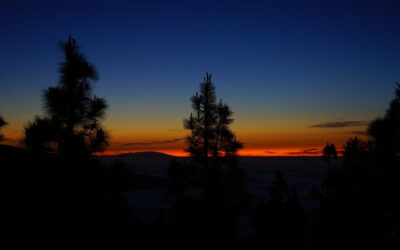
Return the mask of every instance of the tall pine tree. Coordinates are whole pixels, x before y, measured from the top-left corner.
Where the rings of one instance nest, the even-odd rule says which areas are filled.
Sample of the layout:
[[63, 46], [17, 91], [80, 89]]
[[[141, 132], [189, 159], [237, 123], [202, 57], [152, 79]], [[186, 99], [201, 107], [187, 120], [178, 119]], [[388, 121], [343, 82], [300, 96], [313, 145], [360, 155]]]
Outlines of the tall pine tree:
[[229, 125], [233, 122], [232, 115], [233, 113], [227, 104], [224, 104], [221, 99], [218, 104], [215, 92], [215, 87], [211, 80], [211, 74], [206, 73], [204, 80], [200, 85], [200, 92], [196, 92], [191, 98], [193, 112], [191, 114], [189, 118], [184, 120], [184, 127], [191, 132], [186, 139], [186, 149], [192, 157], [194, 157], [207, 166], [208, 164], [208, 158], [211, 156], [215, 158], [222, 156], [234, 156], [239, 149], [243, 148], [243, 144], [237, 140], [233, 132], [230, 130]]
[[38, 117], [25, 128], [25, 141], [27, 148], [37, 151], [46, 152], [53, 152], [69, 156], [81, 156], [88, 155], [94, 152], [102, 151], [107, 144], [107, 134], [101, 126], [100, 121], [104, 118], [107, 105], [105, 99], [96, 97], [93, 93], [93, 83], [98, 80], [98, 73], [94, 66], [88, 62], [84, 55], [79, 52], [79, 47], [76, 42], [70, 35], [68, 41], [61, 44], [61, 48], [65, 56], [65, 61], [61, 62], [59, 69], [60, 76], [58, 85], [54, 87], [50, 87], [44, 91], [43, 97], [44, 107], [47, 114], [43, 117]]

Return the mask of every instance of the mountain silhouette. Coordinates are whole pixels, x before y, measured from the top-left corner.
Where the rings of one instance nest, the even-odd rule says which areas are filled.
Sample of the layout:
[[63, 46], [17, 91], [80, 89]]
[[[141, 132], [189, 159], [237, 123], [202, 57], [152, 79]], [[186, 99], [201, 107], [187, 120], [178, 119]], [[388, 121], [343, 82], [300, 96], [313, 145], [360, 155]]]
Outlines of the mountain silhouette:
[[137, 158], [146, 157], [151, 157], [162, 158], [167, 157], [165, 158], [170, 158], [174, 157], [174, 156], [167, 154], [159, 152], [153, 151], [143, 151], [143, 152], [125, 153], [117, 155], [117, 156], [122, 157], [139, 157]]
[[6, 145], [0, 144], [0, 152], [3, 154], [16, 153], [20, 153], [24, 151], [24, 149], [9, 145]]
[[[96, 156], [97, 159], [107, 167], [111, 167], [117, 163], [122, 163], [125, 168], [132, 170], [135, 174], [144, 175], [148, 175], [162, 177], [167, 177], [167, 169], [169, 161], [175, 157], [173, 156], [159, 152], [145, 151], [146, 152], [126, 153], [118, 155], [102, 156]], [[180, 161], [184, 161], [184, 158], [176, 158]]]

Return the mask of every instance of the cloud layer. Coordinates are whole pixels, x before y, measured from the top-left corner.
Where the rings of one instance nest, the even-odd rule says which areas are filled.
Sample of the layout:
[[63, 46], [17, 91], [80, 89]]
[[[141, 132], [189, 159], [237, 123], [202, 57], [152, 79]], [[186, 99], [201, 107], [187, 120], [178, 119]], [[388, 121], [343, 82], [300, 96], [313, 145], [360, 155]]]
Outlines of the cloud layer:
[[309, 148], [307, 149], [306, 149], [299, 151], [292, 152], [288, 152], [288, 155], [322, 155], [322, 149], [316, 148]]
[[359, 126], [363, 126], [368, 124], [368, 122], [364, 121], [341, 121], [337, 122], [326, 122], [310, 125], [310, 127], [315, 128], [335, 128], [344, 127]]

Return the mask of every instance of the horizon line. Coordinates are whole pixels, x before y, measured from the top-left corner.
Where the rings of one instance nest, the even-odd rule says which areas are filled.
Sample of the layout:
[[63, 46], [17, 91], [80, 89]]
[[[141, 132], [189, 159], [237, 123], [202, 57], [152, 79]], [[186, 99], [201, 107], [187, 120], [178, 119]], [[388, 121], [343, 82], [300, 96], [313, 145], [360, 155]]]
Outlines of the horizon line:
[[[237, 155], [241, 157], [318, 157], [323, 155], [323, 147], [298, 147], [296, 148], [269, 148], [251, 149], [239, 150]], [[189, 153], [181, 149], [162, 149], [152, 148], [150, 149], [128, 150], [117, 150], [113, 149], [100, 152], [93, 153], [93, 155], [100, 156], [108, 156], [126, 154], [132, 153], [149, 152], [161, 153], [164, 154], [177, 157], [190, 157]], [[341, 147], [337, 149], [337, 156], [343, 156], [343, 150], [345, 150]], [[23, 148], [19, 146], [10, 144], [0, 144], [2, 145], [6, 145], [14, 147]]]
[[[275, 149], [271, 150], [261, 149], [255, 149], [241, 150], [238, 152], [238, 156], [243, 157], [315, 157], [322, 156], [323, 148], [290, 148], [286, 149]], [[95, 153], [95, 155], [102, 156], [108, 156], [126, 154], [132, 153], [151, 152], [160, 153], [172, 156], [179, 157], [190, 157], [189, 153], [182, 150], [174, 150], [146, 149], [144, 150], [108, 150], [101, 152]], [[338, 148], [338, 156], [342, 156], [342, 150]]]

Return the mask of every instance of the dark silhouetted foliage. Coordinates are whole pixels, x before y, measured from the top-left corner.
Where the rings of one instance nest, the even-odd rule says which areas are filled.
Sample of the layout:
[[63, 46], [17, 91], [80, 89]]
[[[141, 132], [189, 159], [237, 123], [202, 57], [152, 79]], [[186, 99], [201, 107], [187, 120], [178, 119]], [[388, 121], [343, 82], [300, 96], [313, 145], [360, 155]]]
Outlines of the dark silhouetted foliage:
[[314, 190], [314, 197], [318, 200], [320, 205], [313, 213], [310, 220], [311, 230], [311, 236], [310, 241], [314, 249], [335, 249], [342, 248], [351, 249], [358, 248], [381, 249], [400, 249], [400, 163], [399, 159], [400, 109], [400, 90], [398, 85], [396, 91], [396, 97], [391, 103], [383, 118], [377, 118], [369, 124], [368, 131], [371, 141], [366, 142], [356, 137], [350, 138], [344, 146], [343, 160], [344, 168], [329, 170], [326, 178], [324, 191], [319, 193]]
[[[103, 167], [93, 157], [89, 157], [91, 153], [101, 151], [107, 143], [107, 135], [99, 123], [105, 116], [106, 103], [104, 99], [95, 97], [92, 92], [92, 82], [98, 79], [97, 71], [79, 51], [74, 39], [70, 37], [67, 42], [60, 44], [66, 60], [60, 64], [60, 78], [58, 86], [44, 90], [43, 99], [46, 116], [36, 118], [25, 127], [25, 149], [19, 149], [8, 146], [0, 145], [1, 166], [0, 171], [0, 220], [0, 248], [5, 249], [74, 249], [121, 248], [129, 244], [128, 239], [136, 238], [136, 229], [141, 227], [131, 216], [122, 192], [130, 190], [133, 185], [131, 172], [119, 165], [109, 169]], [[1, 118], [0, 127], [6, 124]]]
[[267, 202], [261, 202], [256, 208], [253, 217], [253, 224], [255, 231], [255, 248], [260, 249], [304, 249], [307, 245], [307, 234], [306, 229], [307, 217], [303, 209], [299, 203], [296, 189], [294, 188], [289, 192], [289, 187], [280, 171], [277, 171], [273, 183], [270, 187], [270, 197]]
[[207, 165], [208, 163], [208, 156], [218, 157], [222, 154], [225, 156], [231, 156], [235, 155], [237, 151], [243, 147], [242, 143], [236, 140], [236, 138], [233, 133], [229, 128], [229, 126], [233, 121], [232, 117], [232, 112], [227, 104], [224, 104], [221, 99], [218, 104], [216, 102], [217, 98], [215, 92], [215, 87], [211, 80], [211, 74], [207, 74], [200, 86], [200, 94], [196, 92], [196, 93], [191, 99], [193, 112], [191, 114], [189, 118], [184, 120], [184, 127], [190, 131], [190, 135], [186, 138], [187, 151], [194, 157], [198, 159]]
[[244, 172], [239, 166], [237, 151], [244, 146], [238, 141], [228, 126], [233, 122], [232, 112], [228, 106], [221, 101], [217, 104], [215, 92], [215, 87], [211, 81], [211, 75], [207, 73], [204, 81], [200, 86], [200, 93], [196, 93], [191, 99], [193, 111], [189, 119], [184, 119], [184, 127], [190, 131], [190, 135], [186, 139], [186, 149], [190, 154], [190, 158], [182, 164], [175, 160], [171, 160], [168, 170], [169, 182], [168, 193], [173, 209], [172, 236], [170, 238], [177, 248], [186, 248], [190, 244], [191, 248], [199, 249], [210, 248], [235, 248], [239, 238], [235, 230], [238, 216], [251, 205], [248, 193], [244, 189]]
[[191, 166], [184, 166], [178, 162], [176, 158], [172, 158], [169, 163], [168, 170], [167, 168], [169, 180], [168, 191], [168, 198], [174, 198], [178, 200], [183, 199], [186, 194], [187, 189], [196, 184], [196, 180], [192, 179], [196, 177], [195, 169]]
[[331, 144], [327, 143], [323, 150], [323, 160], [327, 162], [328, 166], [330, 166], [331, 160], [337, 158], [337, 153], [335, 145], [333, 143]]
[[390, 103], [389, 107], [386, 112], [384, 116], [376, 119], [371, 122], [368, 128], [368, 133], [373, 139], [374, 149], [378, 154], [383, 156], [387, 158], [393, 158], [396, 154], [400, 152], [400, 88], [400, 84], [398, 84], [395, 93], [395, 97]]
[[356, 168], [363, 167], [368, 159], [368, 144], [357, 137], [353, 137], [355, 138], [350, 138], [343, 147], [344, 149], [343, 157], [344, 159], [344, 167], [349, 168]]
[[[7, 125], [7, 123], [2, 117], [1, 115], [0, 118], [0, 129], [6, 125]], [[0, 134], [0, 141], [4, 140], [4, 135]]]
[[87, 160], [83, 162], [73, 162], [79, 167], [71, 168], [71, 162], [66, 161], [53, 154], [34, 154], [30, 151], [1, 145], [0, 150], [1, 167], [0, 172], [0, 199], [1, 203], [0, 212], [1, 225], [0, 230], [0, 248], [5, 249], [50, 249], [54, 248], [69, 249], [116, 248], [125, 247], [135, 237], [133, 233], [136, 228], [135, 223], [129, 215], [122, 192], [127, 190], [124, 179], [128, 176], [121, 177], [121, 170], [109, 170], [101, 168], [95, 160]]
[[44, 91], [43, 99], [46, 116], [42, 117], [36, 117], [33, 122], [29, 123], [25, 129], [25, 144], [28, 149], [38, 152], [51, 152], [69, 156], [87, 155], [96, 152], [102, 151], [107, 144], [107, 134], [102, 127], [100, 122], [104, 117], [107, 106], [106, 101], [102, 98], [97, 97], [92, 93], [93, 83], [98, 80], [98, 74], [96, 70], [79, 51], [79, 47], [73, 38], [70, 37], [66, 43], [61, 43], [61, 48], [65, 56], [65, 61], [61, 62], [59, 70], [60, 76], [58, 86], [54, 87], [50, 87]]

